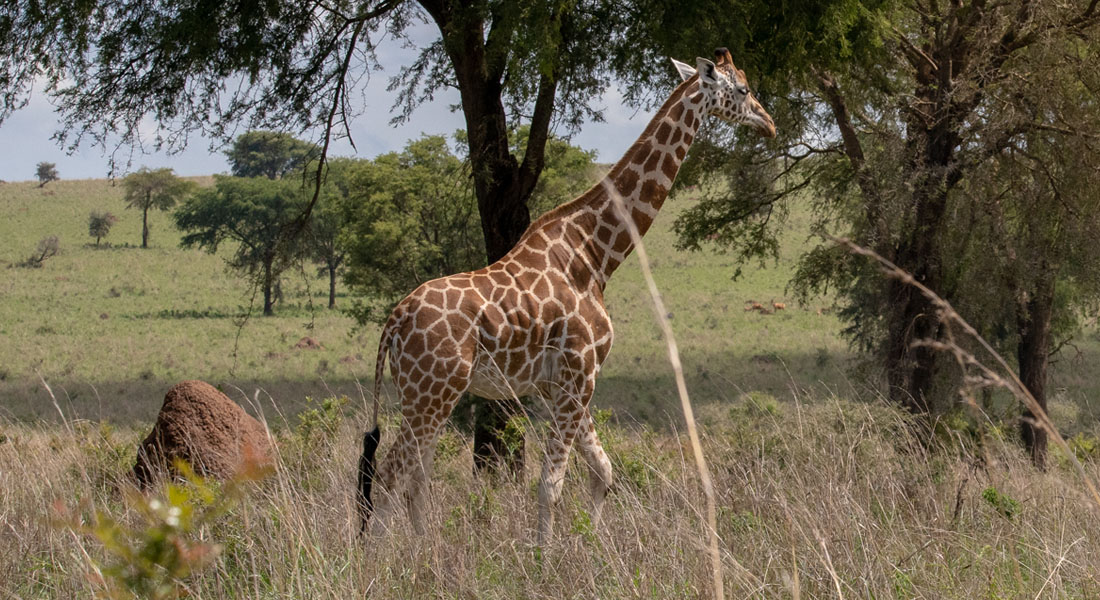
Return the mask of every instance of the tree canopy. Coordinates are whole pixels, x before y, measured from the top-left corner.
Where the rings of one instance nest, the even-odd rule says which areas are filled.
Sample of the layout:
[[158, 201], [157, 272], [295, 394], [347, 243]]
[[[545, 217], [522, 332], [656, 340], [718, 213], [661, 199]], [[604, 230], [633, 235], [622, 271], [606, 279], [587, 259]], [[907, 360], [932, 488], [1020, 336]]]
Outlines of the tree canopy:
[[241, 178], [216, 175], [214, 187], [198, 190], [174, 212], [175, 225], [186, 234], [181, 239], [182, 247], [198, 247], [213, 253], [226, 241], [235, 242], [234, 255], [227, 260], [230, 267], [256, 280], [263, 294], [263, 315], [274, 314], [274, 288], [279, 276], [290, 263], [291, 258], [279, 249], [284, 229], [290, 226], [298, 216], [308, 200], [300, 182], [275, 181], [264, 178]]
[[165, 211], [171, 208], [192, 191], [194, 187], [193, 183], [176, 177], [172, 168], [161, 168], [153, 170], [143, 166], [137, 171], [126, 176], [123, 180], [125, 191], [124, 199], [128, 208], [136, 208], [142, 210], [142, 248], [148, 248], [149, 233], [148, 216], [149, 210], [154, 209]]
[[281, 132], [255, 130], [247, 132], [237, 137], [226, 153], [233, 175], [240, 177], [266, 177], [270, 179], [278, 179], [290, 174], [302, 175], [304, 169], [310, 160], [317, 158], [319, 151], [316, 145], [300, 140], [289, 134]]

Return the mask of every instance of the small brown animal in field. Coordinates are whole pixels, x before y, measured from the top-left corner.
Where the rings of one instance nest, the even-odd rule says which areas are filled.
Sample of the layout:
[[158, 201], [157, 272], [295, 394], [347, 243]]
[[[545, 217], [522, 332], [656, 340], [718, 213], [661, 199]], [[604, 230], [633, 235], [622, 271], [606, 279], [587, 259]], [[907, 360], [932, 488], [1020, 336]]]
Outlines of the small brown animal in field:
[[760, 311], [764, 308], [763, 304], [755, 301], [749, 300], [746, 306], [745, 311]]
[[786, 309], [786, 304], [782, 302], [777, 302], [773, 299], [771, 303], [774, 310], [779, 311], [777, 310], [782, 310]]

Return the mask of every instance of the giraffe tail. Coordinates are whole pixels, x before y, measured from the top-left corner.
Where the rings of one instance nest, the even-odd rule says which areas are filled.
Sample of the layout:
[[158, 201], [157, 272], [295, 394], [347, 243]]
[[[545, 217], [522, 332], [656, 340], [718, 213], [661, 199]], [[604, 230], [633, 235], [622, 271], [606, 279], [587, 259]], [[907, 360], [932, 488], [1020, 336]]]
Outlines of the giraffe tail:
[[379, 409], [381, 390], [385, 364], [393, 337], [394, 320], [392, 315], [382, 332], [376, 362], [374, 389], [374, 405], [373, 416], [374, 428], [364, 434], [363, 443], [363, 449], [359, 462], [357, 485], [357, 503], [360, 519], [360, 536], [366, 531], [367, 525], [373, 511], [373, 501], [371, 497], [373, 482], [376, 472], [376, 452], [380, 442]]

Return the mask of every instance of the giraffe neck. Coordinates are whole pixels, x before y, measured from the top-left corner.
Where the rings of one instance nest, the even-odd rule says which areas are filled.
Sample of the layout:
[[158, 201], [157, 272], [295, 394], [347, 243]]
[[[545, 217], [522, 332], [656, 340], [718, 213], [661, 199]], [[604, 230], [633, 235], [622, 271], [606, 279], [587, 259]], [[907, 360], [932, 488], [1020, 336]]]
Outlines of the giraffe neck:
[[540, 224], [552, 225], [556, 221], [563, 221], [559, 230], [585, 265], [585, 269], [569, 268], [576, 278], [591, 277], [602, 289], [611, 275], [634, 249], [628, 229], [607, 190], [612, 189], [622, 198], [623, 208], [642, 236], [646, 233], [664, 202], [674, 179], [695, 137], [707, 107], [705, 96], [699, 90], [698, 76], [694, 76], [679, 85], [661, 107], [636, 141], [600, 182], [576, 199], [544, 215], [530, 228], [535, 231]]

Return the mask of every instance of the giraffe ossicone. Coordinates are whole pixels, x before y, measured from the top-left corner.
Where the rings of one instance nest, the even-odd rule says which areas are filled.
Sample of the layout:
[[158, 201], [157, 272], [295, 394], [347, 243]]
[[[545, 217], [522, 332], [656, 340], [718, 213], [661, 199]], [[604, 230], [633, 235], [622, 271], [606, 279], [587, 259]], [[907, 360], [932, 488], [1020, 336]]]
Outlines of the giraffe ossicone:
[[[746, 124], [768, 138], [776, 135], [774, 122], [750, 91], [744, 72], [736, 68], [727, 49], [718, 48], [714, 61], [698, 58], [695, 67], [673, 60], [682, 80], [631, 147], [602, 180], [580, 196], [544, 214], [531, 224], [515, 247], [500, 260], [480, 270], [443, 277], [421, 285], [395, 307], [381, 333], [375, 376], [376, 422], [385, 362], [389, 361], [402, 408], [400, 433], [377, 471], [377, 503], [370, 498], [371, 477], [360, 478], [360, 501], [364, 522], [374, 513], [373, 529], [387, 530], [402, 493], [415, 531], [423, 532], [427, 489], [437, 437], [460, 396], [468, 391], [493, 400], [537, 394], [546, 400], [552, 423], [538, 487], [538, 537], [541, 544], [552, 533], [553, 507], [559, 500], [570, 449], [576, 443], [589, 469], [592, 522], [598, 522], [602, 505], [612, 480], [611, 465], [597, 437], [589, 406], [597, 375], [612, 346], [613, 328], [602, 299], [607, 279], [634, 249], [624, 216], [630, 218], [643, 236], [657, 215], [705, 116], [712, 115], [733, 123]], [[608, 190], [620, 195], [625, 212], [618, 210]], [[373, 449], [363, 462], [373, 475]]]

